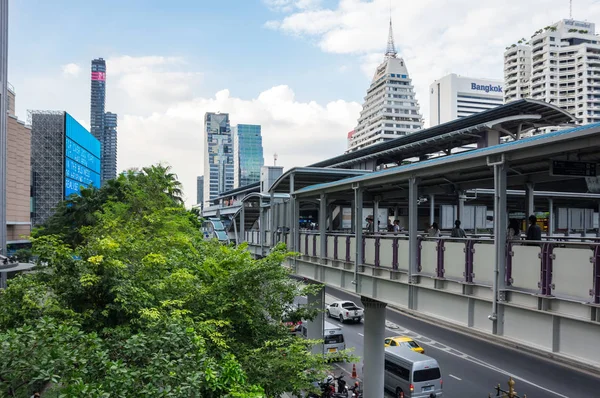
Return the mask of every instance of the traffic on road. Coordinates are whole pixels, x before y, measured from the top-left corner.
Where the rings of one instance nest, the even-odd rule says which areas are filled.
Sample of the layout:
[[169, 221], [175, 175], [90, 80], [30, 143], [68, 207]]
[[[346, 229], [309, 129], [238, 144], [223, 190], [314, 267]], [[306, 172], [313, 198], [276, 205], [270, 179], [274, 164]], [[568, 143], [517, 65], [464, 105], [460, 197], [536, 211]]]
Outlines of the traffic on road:
[[[600, 376], [579, 371], [556, 362], [537, 357], [435, 325], [388, 308], [386, 316], [386, 337], [382, 344], [386, 346], [386, 397], [400, 397], [402, 392], [405, 397], [487, 397], [489, 393], [495, 394], [495, 388], [499, 383], [506, 390], [509, 378], [514, 379], [519, 396], [538, 397], [583, 398], [600, 396]], [[327, 286], [325, 295], [327, 323], [341, 334], [346, 348], [353, 349], [353, 354], [362, 358], [364, 330], [362, 309], [358, 305], [360, 298]], [[349, 386], [362, 379], [363, 371], [362, 363], [335, 362], [335, 376], [344, 375], [350, 380]], [[358, 322], [346, 322], [353, 318], [361, 318]], [[352, 378], [354, 370], [356, 378]]]

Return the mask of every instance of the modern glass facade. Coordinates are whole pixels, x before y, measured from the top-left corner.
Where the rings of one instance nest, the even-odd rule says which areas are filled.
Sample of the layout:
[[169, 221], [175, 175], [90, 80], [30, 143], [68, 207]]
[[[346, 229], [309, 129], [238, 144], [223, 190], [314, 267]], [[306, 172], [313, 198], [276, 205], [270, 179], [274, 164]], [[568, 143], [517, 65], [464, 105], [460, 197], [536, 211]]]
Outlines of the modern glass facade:
[[197, 199], [196, 204], [203, 206], [204, 190], [204, 177], [202, 176], [198, 176], [197, 179]]
[[64, 194], [66, 198], [73, 193], [79, 194], [81, 186], [88, 187], [90, 184], [96, 187], [100, 187], [101, 176], [100, 178], [101, 166], [100, 160], [101, 154], [101, 146], [99, 141], [94, 137], [69, 114], [65, 112], [65, 159], [64, 163], [65, 175], [65, 181]]
[[261, 125], [239, 124], [233, 128], [234, 146], [234, 188], [242, 187], [260, 181], [260, 174], [261, 168], [264, 164], [261, 130]]
[[106, 111], [104, 121], [104, 132], [102, 150], [102, 181], [106, 181], [115, 178], [117, 173], [117, 114]]
[[215, 113], [209, 112], [205, 114], [204, 135], [205, 148], [204, 153], [204, 195], [203, 200], [206, 202], [211, 201], [223, 192], [233, 189], [234, 175], [234, 167], [233, 144], [228, 113]]

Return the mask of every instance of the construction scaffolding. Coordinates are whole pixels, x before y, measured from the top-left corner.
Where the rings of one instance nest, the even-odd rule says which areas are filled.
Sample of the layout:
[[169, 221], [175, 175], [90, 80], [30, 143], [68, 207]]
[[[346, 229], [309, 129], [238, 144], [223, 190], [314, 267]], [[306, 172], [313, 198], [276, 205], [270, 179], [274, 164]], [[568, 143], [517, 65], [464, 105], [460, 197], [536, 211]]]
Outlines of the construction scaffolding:
[[65, 179], [64, 170], [65, 148], [65, 111], [49, 111], [29, 110], [28, 115], [28, 122], [31, 126], [31, 164], [33, 193], [32, 226], [37, 226], [44, 223], [54, 212], [55, 207], [64, 199], [64, 185]]

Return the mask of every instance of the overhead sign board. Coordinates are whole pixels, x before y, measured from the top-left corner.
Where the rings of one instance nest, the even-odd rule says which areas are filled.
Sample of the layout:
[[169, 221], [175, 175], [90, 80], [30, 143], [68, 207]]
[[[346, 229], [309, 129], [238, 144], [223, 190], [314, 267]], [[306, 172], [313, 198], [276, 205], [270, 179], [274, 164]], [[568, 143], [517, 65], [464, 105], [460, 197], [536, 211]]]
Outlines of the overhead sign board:
[[555, 176], [583, 177], [596, 177], [596, 163], [583, 162], [569, 161], [562, 161], [552, 160], [551, 166], [550, 175]]

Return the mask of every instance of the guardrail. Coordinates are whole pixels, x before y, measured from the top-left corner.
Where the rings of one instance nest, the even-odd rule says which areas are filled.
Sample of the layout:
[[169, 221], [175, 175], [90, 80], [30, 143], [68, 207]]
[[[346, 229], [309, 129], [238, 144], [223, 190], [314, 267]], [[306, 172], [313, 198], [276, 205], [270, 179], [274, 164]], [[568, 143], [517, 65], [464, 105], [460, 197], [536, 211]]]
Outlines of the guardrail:
[[[506, 244], [506, 282], [507, 289], [543, 296], [559, 297], [573, 301], [600, 304], [600, 243], [592, 242], [546, 241], [532, 241], [512, 240]], [[494, 274], [494, 241], [486, 238], [453, 238], [447, 237], [433, 238], [419, 236], [417, 257], [418, 271], [422, 275], [438, 279], [492, 287]], [[400, 272], [408, 272], [409, 250], [409, 241], [406, 235], [382, 234], [364, 235], [362, 264], [379, 268], [385, 268]], [[353, 234], [326, 234], [326, 258], [333, 261], [354, 262], [355, 256], [355, 238]], [[320, 257], [320, 234], [301, 232], [298, 236], [297, 252], [307, 257]], [[282, 234], [278, 241], [289, 243], [289, 234]]]

